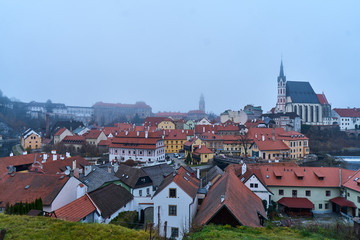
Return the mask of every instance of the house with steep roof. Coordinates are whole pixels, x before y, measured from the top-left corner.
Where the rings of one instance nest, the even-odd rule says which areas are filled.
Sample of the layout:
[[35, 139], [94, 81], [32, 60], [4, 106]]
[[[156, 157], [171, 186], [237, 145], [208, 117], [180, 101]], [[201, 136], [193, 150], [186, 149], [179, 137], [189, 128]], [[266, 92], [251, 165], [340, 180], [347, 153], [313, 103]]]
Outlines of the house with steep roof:
[[79, 198], [56, 210], [55, 211], [55, 215], [52, 216], [63, 220], [64, 220], [72, 222], [93, 223], [94, 223], [96, 219], [100, 216], [100, 212], [97, 211], [97, 207], [87, 193], [86, 194]]
[[266, 207], [268, 208], [270, 204], [272, 199], [271, 198], [273, 194], [269, 188], [266, 185], [263, 179], [262, 180], [262, 175], [259, 168], [256, 167], [256, 165], [250, 165], [248, 168], [247, 164], [243, 163], [242, 165], [230, 165], [225, 169], [228, 170], [229, 169], [233, 170], [243, 184], [255, 194], [263, 201], [266, 201]]
[[181, 166], [176, 174], [171, 174], [166, 177], [153, 196], [154, 206], [154, 224], [159, 230], [159, 235], [168, 238], [181, 239], [185, 233], [189, 232], [192, 225], [192, 220], [196, 213], [198, 202], [197, 192], [200, 184], [199, 180], [184, 168]]
[[99, 188], [93, 191], [88, 193], [90, 198], [96, 207], [100, 215], [96, 214], [94, 215], [95, 220], [94, 221], [98, 223], [108, 223], [116, 217], [121, 212], [126, 211], [130, 211], [134, 210], [133, 201], [134, 197], [131, 193], [121, 186], [112, 183], [101, 188]]
[[[88, 192], [90, 192], [99, 188], [103, 186], [107, 185], [111, 183], [120, 184], [120, 182], [119, 178], [114, 175], [113, 168], [108, 164], [106, 165], [101, 165], [97, 166], [95, 165], [91, 166], [91, 171], [87, 174], [80, 175], [80, 176], [79, 180], [85, 184], [88, 188]], [[116, 170], [115, 168], [114, 171]]]
[[338, 199], [338, 203], [336, 207], [338, 212], [341, 212], [355, 217], [360, 217], [360, 169], [359, 169], [349, 178], [343, 183], [343, 193], [342, 197], [346, 199], [346, 201], [345, 202], [342, 198], [341, 203]]
[[214, 153], [204, 145], [200, 144], [198, 145], [193, 145], [193, 149], [192, 156], [193, 161], [197, 163], [198, 164], [207, 163], [214, 158]]
[[200, 138], [196, 136], [196, 137], [193, 138], [185, 142], [184, 145], [185, 157], [188, 156], [189, 153], [191, 156], [195, 148], [194, 146], [198, 146], [201, 145], [205, 146], [205, 144]]
[[224, 175], [211, 187], [198, 212], [194, 220], [195, 225], [200, 226], [210, 224], [219, 224], [223, 225], [228, 224], [232, 226], [244, 226], [259, 227], [263, 226], [264, 222], [267, 218], [264, 207], [260, 198], [244, 185], [231, 169], [224, 172]]
[[65, 128], [62, 128], [58, 130], [54, 135], [54, 144], [60, 143], [66, 136], [73, 136], [74, 134], [72, 132]]
[[22, 202], [32, 202], [39, 198], [42, 198], [43, 207], [43, 211], [50, 212], [56, 210], [83, 195], [86, 191], [86, 187], [79, 180], [74, 177], [68, 177], [62, 174], [52, 174], [30, 173], [16, 173], [14, 172], [9, 174], [3, 175], [0, 179], [0, 207], [3, 211], [8, 203], [11, 205]]
[[76, 135], [72, 135], [74, 136], [66, 136], [62, 141], [63, 145], [67, 147], [71, 147], [77, 151], [78, 152], [79, 152], [85, 143], [85, 136], [81, 135], [82, 136]]
[[41, 148], [42, 140], [40, 134], [31, 129], [27, 129], [21, 136], [21, 145], [23, 148], [24, 149], [29, 149], [27, 148], [33, 149], [37, 149]]
[[[270, 113], [264, 114], [262, 115], [262, 119], [264, 122], [267, 118], [267, 123], [270, 128], [274, 127], [278, 128], [282, 128], [286, 131], [293, 131], [300, 132], [301, 130], [301, 117], [294, 112], [283, 113], [281, 112], [279, 113]], [[272, 120], [274, 124], [275, 122], [274, 126], [268, 123]]]
[[107, 137], [103, 131], [99, 130], [91, 130], [84, 134], [86, 143], [97, 146], [101, 140], [107, 140]]
[[165, 163], [164, 164], [160, 164], [151, 166], [148, 166], [142, 167], [143, 171], [151, 178], [152, 182], [153, 189], [156, 191], [164, 179], [164, 178], [170, 174], [174, 173], [175, 169], [171, 166]]

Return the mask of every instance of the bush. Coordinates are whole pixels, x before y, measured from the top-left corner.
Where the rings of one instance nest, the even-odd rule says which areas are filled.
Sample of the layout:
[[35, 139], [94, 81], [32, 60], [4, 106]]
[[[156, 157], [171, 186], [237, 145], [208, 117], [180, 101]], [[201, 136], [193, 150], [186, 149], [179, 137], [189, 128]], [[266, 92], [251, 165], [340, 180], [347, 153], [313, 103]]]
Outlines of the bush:
[[136, 211], [124, 211], [126, 212], [122, 212], [109, 223], [111, 224], [118, 225], [129, 228], [139, 228], [139, 219], [138, 212]]

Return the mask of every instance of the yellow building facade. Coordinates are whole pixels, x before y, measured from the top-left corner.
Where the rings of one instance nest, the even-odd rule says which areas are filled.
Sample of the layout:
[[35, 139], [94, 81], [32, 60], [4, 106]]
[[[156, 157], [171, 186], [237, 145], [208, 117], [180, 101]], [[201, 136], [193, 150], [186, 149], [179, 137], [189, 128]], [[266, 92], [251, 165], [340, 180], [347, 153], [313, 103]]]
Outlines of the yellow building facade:
[[168, 120], [163, 120], [165, 121], [160, 122], [157, 127], [159, 127], [157, 128], [163, 130], [167, 130], [171, 129], [169, 130], [175, 129], [175, 125], [172, 121]]
[[30, 129], [28, 129], [21, 137], [21, 146], [25, 149], [37, 149], [41, 148], [42, 141], [40, 135], [34, 131]]

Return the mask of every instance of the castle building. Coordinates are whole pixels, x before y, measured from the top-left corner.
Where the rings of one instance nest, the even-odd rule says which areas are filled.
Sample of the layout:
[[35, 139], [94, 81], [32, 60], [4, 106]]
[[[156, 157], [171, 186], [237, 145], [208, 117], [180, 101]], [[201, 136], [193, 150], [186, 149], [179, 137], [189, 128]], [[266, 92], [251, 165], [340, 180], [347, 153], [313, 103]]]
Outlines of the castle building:
[[331, 124], [331, 106], [328, 102], [324, 93], [320, 94], [316, 94], [311, 86], [309, 82], [293, 81], [287, 81], [284, 73], [282, 60], [281, 62], [280, 73], [277, 80], [278, 84], [278, 93], [276, 106], [275, 113], [288, 113], [293, 112], [300, 116], [302, 124], [313, 125], [327, 125]]

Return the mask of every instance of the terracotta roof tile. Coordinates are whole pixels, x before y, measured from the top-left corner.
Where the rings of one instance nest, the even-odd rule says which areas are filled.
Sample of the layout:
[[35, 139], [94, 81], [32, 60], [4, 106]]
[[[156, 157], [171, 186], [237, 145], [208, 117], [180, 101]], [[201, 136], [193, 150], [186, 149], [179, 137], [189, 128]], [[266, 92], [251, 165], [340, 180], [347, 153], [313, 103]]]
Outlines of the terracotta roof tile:
[[[198, 212], [194, 222], [197, 225], [203, 225], [208, 223], [216, 213], [220, 211], [224, 207], [226, 207], [238, 221], [240, 225], [256, 227], [261, 227], [258, 215], [259, 214], [266, 218], [266, 214], [261, 199], [258, 197], [245, 186], [235, 174], [232, 170], [225, 172], [221, 178], [211, 187]], [[222, 197], [224, 201], [221, 201]]]
[[55, 213], [57, 218], [73, 222], [77, 222], [96, 210], [96, 208], [92, 202], [89, 198], [87, 194], [85, 194], [85, 195], [66, 205], [56, 210]]

